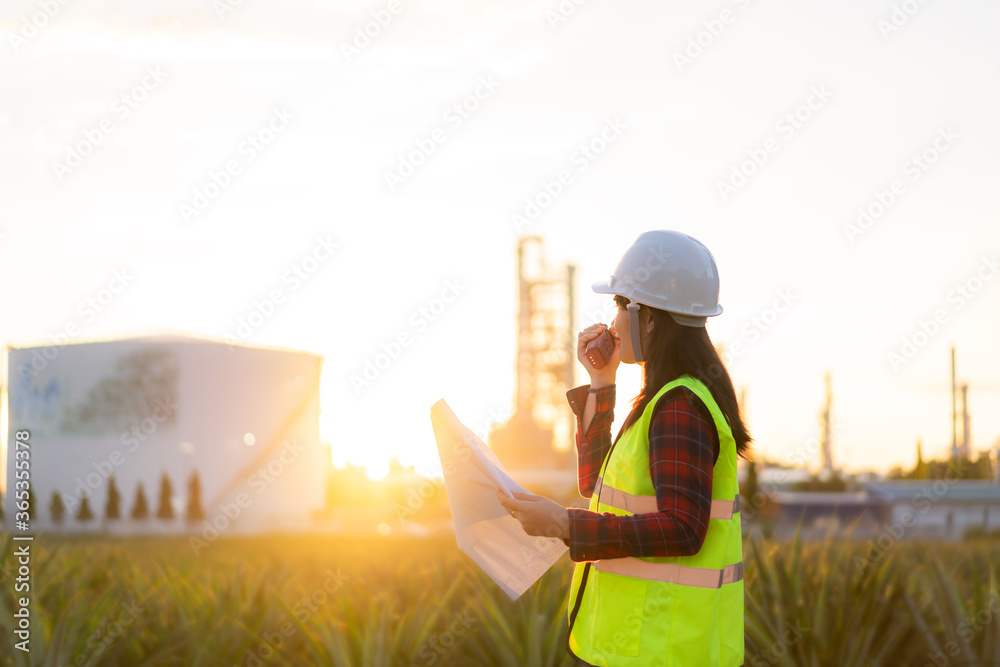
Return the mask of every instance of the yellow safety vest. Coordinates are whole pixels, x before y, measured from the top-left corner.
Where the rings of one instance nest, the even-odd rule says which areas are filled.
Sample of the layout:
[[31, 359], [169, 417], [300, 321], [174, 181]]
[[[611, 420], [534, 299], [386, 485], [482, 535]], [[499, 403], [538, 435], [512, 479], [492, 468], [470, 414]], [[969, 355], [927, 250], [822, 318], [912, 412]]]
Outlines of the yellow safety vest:
[[738, 667], [744, 662], [744, 591], [742, 567], [742, 541], [737, 474], [737, 455], [732, 431], [706, 385], [687, 374], [663, 386], [645, 407], [641, 417], [626, 430], [608, 453], [589, 506], [590, 511], [627, 515], [658, 511], [649, 465], [649, 426], [656, 403], [668, 390], [684, 385], [703, 401], [714, 419], [721, 451], [713, 469], [711, 517], [705, 541], [697, 554], [687, 557], [660, 557], [603, 559], [575, 565], [569, 600], [569, 648], [574, 655], [596, 666]]

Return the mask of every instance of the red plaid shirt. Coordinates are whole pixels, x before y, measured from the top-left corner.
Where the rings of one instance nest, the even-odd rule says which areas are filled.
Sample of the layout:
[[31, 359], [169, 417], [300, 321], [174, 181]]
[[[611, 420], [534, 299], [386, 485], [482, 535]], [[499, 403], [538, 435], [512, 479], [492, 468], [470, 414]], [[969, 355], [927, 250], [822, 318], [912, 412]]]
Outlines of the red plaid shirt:
[[[658, 512], [621, 516], [570, 507], [570, 556], [573, 561], [587, 561], [605, 558], [683, 556], [695, 555], [700, 549], [706, 536], [711, 511], [712, 471], [719, 454], [718, 437], [714, 423], [704, 403], [685, 387], [677, 387], [664, 394], [655, 406], [649, 429], [650, 472], [655, 490]], [[569, 390], [566, 395], [577, 418], [578, 481], [580, 493], [585, 497], [591, 497], [604, 460], [612, 445], [610, 429], [614, 420], [615, 386], [602, 387], [596, 393], [596, 410], [587, 434], [583, 435], [581, 422], [588, 395], [589, 384]]]

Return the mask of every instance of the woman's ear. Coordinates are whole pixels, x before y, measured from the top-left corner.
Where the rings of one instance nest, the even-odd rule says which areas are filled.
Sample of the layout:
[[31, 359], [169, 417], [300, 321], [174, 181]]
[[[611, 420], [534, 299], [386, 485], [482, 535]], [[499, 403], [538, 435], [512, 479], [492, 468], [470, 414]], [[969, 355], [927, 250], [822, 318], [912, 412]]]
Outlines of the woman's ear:
[[648, 308], [644, 307], [643, 306], [642, 310], [645, 316], [645, 323], [643, 327], [646, 334], [650, 334], [654, 327], [654, 324], [652, 314]]

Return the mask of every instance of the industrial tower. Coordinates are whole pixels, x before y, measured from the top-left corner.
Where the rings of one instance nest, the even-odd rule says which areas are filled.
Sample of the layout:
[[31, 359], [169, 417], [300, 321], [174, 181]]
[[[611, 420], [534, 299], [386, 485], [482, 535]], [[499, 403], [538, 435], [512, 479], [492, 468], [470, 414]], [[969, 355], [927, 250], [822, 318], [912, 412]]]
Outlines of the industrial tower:
[[575, 418], [566, 401], [566, 392], [573, 386], [576, 360], [574, 291], [575, 283], [575, 266], [551, 267], [544, 258], [542, 238], [535, 236], [520, 238], [518, 245], [518, 295], [516, 373], [514, 409], [510, 420], [490, 432], [489, 443], [508, 469], [575, 469]]
[[822, 471], [832, 475], [835, 471], [832, 461], [832, 434], [831, 415], [832, 397], [831, 374], [826, 372], [825, 379], [826, 397], [823, 411], [822, 411], [820, 420], [823, 463]]
[[[960, 387], [957, 383], [955, 353], [955, 348], [951, 347], [951, 391], [952, 413], [951, 418], [952, 432], [951, 455], [954, 460], [964, 459], [971, 460], [972, 453], [971, 448], [970, 417], [968, 406], [968, 383], [963, 383]], [[962, 408], [961, 422], [962, 426], [962, 437], [960, 442], [958, 438], [958, 422], [957, 399], [959, 390], [961, 392]]]

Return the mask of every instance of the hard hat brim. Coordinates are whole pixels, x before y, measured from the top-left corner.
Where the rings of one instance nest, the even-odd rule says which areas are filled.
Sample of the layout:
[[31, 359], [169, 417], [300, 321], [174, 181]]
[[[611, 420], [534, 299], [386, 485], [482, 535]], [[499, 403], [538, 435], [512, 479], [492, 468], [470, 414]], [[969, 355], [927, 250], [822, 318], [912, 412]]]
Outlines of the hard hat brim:
[[[682, 316], [674, 320], [687, 326], [703, 326], [704, 318], [720, 315], [723, 311], [721, 304], [717, 304], [715, 308], [700, 312], [692, 312], [666, 306], [654, 297], [648, 297], [639, 290], [629, 289], [624, 285], [617, 287], [612, 286], [614, 278], [610, 280], [600, 281], [592, 285], [592, 290], [596, 293], [619, 295], [647, 306]], [[699, 319], [702, 324], [695, 324]]]
[[617, 294], [619, 293], [612, 289], [608, 281], [600, 281], [592, 285], [592, 290], [597, 293], [606, 293]]

